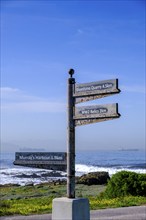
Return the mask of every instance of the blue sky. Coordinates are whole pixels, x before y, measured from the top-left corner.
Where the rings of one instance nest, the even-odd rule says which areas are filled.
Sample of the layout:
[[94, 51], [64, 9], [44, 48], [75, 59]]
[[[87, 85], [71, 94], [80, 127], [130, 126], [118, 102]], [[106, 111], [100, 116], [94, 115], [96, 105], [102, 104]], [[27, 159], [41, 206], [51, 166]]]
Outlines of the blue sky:
[[89, 102], [83, 104], [98, 104], [119, 103], [119, 111], [121, 115], [120, 119], [83, 126], [76, 128], [76, 150], [117, 150], [121, 148], [135, 148], [144, 149], [145, 145], [145, 32], [145, 1], [141, 0], [105, 1], [30, 1], [24, 1], [2, 0], [1, 3], [1, 150], [14, 151], [24, 147], [31, 148], [43, 148], [48, 151], [66, 151], [67, 117], [66, 109], [67, 105], [67, 85], [68, 71], [71, 67], [75, 69], [75, 77], [77, 83], [83, 83], [118, 78], [119, 82], [120, 94]]

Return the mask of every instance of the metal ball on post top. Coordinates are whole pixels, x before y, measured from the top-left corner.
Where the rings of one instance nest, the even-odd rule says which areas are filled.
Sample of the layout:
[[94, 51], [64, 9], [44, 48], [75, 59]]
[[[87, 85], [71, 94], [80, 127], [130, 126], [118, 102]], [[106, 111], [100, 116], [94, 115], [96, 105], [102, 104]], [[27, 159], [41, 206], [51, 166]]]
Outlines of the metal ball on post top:
[[70, 69], [68, 72], [70, 75], [72, 79], [72, 76], [74, 73], [75, 72], [74, 69]]

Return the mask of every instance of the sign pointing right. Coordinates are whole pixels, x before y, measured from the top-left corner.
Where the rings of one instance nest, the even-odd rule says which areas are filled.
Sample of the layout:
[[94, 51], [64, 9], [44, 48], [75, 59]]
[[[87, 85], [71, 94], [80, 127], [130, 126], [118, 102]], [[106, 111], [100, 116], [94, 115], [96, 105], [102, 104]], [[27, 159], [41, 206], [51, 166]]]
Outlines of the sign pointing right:
[[92, 123], [104, 121], [113, 119], [121, 117], [120, 116], [120, 114], [118, 112], [118, 104], [116, 103], [114, 104], [98, 105], [84, 106], [75, 108], [75, 117], [74, 115], [75, 125], [77, 126], [79, 125], [83, 125]]
[[119, 93], [121, 91], [118, 88], [118, 79], [113, 79], [111, 80], [107, 80], [94, 82], [81, 84], [75, 84], [75, 89], [74, 93], [75, 101], [76, 104], [79, 103], [96, 99], [105, 97], [111, 95]]

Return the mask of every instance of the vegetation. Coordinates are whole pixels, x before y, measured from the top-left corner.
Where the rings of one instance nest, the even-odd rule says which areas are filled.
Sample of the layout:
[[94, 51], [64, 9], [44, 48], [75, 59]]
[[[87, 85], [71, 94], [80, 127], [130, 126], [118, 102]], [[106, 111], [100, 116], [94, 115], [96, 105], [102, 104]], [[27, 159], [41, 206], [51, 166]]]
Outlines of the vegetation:
[[[66, 195], [66, 183], [61, 183], [56, 185], [49, 183], [44, 183], [46, 184], [42, 184], [33, 186], [1, 186], [0, 189], [1, 194], [0, 209], [0, 214], [1, 216], [8, 215], [20, 214], [21, 215], [38, 214], [51, 213], [52, 209], [52, 201], [54, 198], [61, 197], [65, 197]], [[81, 184], [77, 184], [76, 187], [76, 197], [94, 197], [94, 195], [98, 195], [105, 190], [105, 186], [96, 185], [90, 186], [83, 185]]]
[[94, 210], [107, 208], [111, 208], [126, 207], [133, 206], [146, 205], [146, 199], [145, 197], [131, 196], [126, 196], [124, 197], [119, 197], [111, 199], [96, 197], [89, 198], [90, 204], [91, 211], [92, 210]]
[[[95, 210], [103, 208], [118, 207], [141, 205], [146, 204], [145, 185], [145, 175], [139, 175], [123, 171], [114, 175], [109, 181], [107, 186], [103, 185], [90, 185], [76, 184], [76, 197], [81, 197], [88, 198], [90, 203], [90, 209]], [[52, 202], [53, 198], [66, 196], [66, 183], [58, 182], [57, 184], [49, 183], [41, 184], [33, 186], [13, 186], [9, 185], [0, 187], [1, 198], [0, 205], [0, 216], [13, 215], [24, 215], [37, 214], [52, 213]], [[132, 186], [135, 190], [134, 193], [131, 189]]]
[[122, 171], [121, 171], [112, 176], [111, 180], [108, 183], [107, 187], [105, 191], [105, 196], [109, 198], [113, 198], [127, 196], [146, 196], [146, 174], [139, 174], [134, 172]]

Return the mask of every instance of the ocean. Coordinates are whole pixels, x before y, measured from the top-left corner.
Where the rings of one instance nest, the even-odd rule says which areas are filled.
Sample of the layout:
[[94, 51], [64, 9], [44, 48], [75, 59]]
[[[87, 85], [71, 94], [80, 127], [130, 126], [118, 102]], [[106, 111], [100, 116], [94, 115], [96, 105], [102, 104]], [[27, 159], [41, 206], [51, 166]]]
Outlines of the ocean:
[[[108, 172], [110, 176], [122, 170], [133, 171], [139, 173], [146, 173], [146, 164], [145, 151], [138, 150], [138, 151], [134, 150], [128, 151], [113, 151], [92, 151], [76, 152], [76, 167], [75, 165], [76, 172], [76, 176], [80, 176], [87, 173], [91, 172], [100, 171], [104, 171]], [[57, 179], [66, 179], [66, 172], [57, 171], [57, 174], [52, 176], [52, 171], [49, 170], [32, 168], [17, 166], [13, 165], [13, 161], [15, 160], [15, 153], [2, 153], [0, 160], [0, 184], [4, 185], [5, 184], [15, 184], [24, 185], [29, 182], [33, 182], [35, 184], [43, 183], [44, 182], [53, 181]]]

